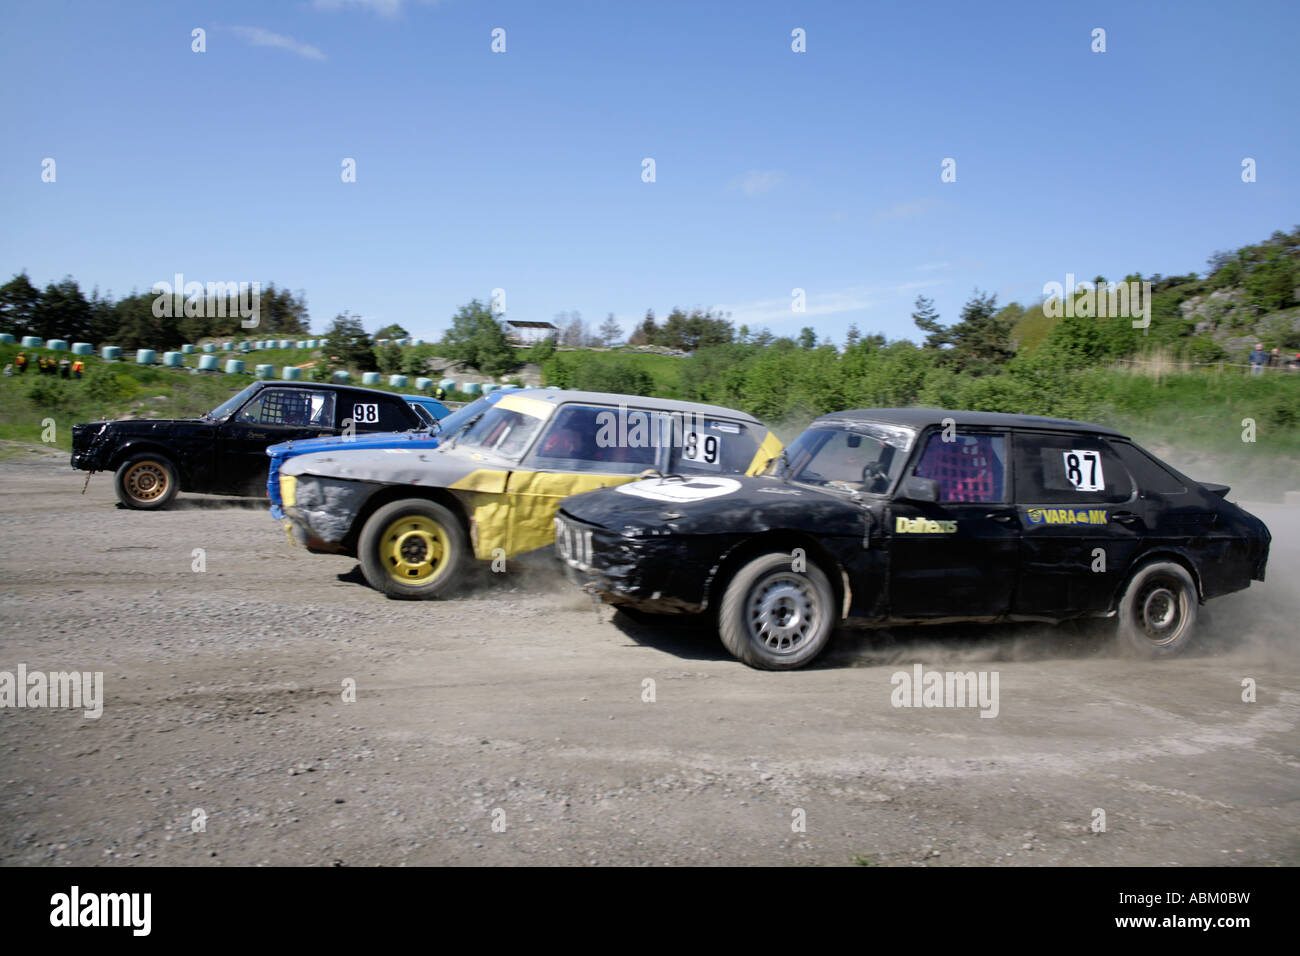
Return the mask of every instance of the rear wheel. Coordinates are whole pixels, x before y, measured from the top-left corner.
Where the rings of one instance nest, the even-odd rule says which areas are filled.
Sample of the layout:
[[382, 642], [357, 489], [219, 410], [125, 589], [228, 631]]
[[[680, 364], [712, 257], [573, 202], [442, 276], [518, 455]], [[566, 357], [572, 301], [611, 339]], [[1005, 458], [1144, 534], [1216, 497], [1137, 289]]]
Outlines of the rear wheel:
[[178, 491], [178, 482], [175, 468], [167, 458], [154, 454], [142, 454], [130, 458], [119, 467], [115, 477], [115, 489], [120, 502], [127, 507], [139, 510], [156, 510], [164, 508], [173, 500]]
[[388, 504], [376, 511], [367, 521], [358, 540], [358, 552], [367, 581], [374, 587], [392, 597], [406, 599], [428, 599], [443, 596], [457, 584], [470, 560], [465, 532], [458, 518], [445, 506], [423, 499], [407, 499]]
[[1133, 576], [1120, 602], [1118, 613], [1118, 634], [1126, 648], [1139, 656], [1151, 658], [1171, 656], [1184, 650], [1194, 635], [1198, 609], [1198, 597], [1194, 581], [1186, 569], [1175, 562], [1159, 561], [1142, 566]]
[[744, 663], [757, 668], [777, 670], [792, 669], [806, 665], [825, 648], [837, 619], [833, 590], [827, 577], [815, 564], [808, 563], [803, 570], [795, 571], [791, 554], [778, 552], [756, 557], [741, 568], [727, 586], [718, 613], [719, 634], [726, 649]]

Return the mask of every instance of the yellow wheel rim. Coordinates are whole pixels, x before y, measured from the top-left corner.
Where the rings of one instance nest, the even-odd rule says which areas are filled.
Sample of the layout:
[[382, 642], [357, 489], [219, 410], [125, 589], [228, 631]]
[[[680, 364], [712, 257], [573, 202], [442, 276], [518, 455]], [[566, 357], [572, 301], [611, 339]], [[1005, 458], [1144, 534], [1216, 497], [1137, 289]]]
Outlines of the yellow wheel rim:
[[435, 579], [446, 570], [449, 540], [446, 530], [436, 521], [423, 515], [408, 515], [395, 520], [386, 527], [379, 543], [381, 561], [392, 579], [404, 584], [425, 584]]
[[155, 500], [167, 492], [168, 478], [166, 471], [156, 463], [151, 461], [143, 461], [132, 466], [125, 475], [123, 483], [129, 496], [138, 501], [147, 502]]

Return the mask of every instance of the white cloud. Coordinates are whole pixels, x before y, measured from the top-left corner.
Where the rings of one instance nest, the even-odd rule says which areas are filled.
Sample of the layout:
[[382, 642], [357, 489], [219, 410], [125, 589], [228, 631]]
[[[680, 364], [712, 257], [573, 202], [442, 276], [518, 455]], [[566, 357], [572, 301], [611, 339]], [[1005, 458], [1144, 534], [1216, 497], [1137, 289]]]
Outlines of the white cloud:
[[808, 291], [803, 312], [793, 312], [792, 297], [768, 299], [734, 304], [718, 304], [713, 307], [714, 311], [729, 313], [735, 326], [748, 325], [752, 329], [770, 325], [779, 333], [783, 327], [791, 328], [812, 324], [808, 320], [813, 317], [866, 310], [874, 307], [882, 301], [921, 288], [944, 284], [947, 280], [929, 280], [922, 282], [911, 282], [879, 287], [855, 286], [824, 292]]
[[274, 33], [259, 27], [234, 26], [230, 29], [254, 46], [264, 46], [284, 49], [308, 59], [323, 61], [328, 58], [318, 47], [300, 42], [288, 36]]
[[783, 182], [786, 177], [785, 171], [775, 170], [752, 170], [731, 183], [732, 188], [739, 188], [745, 195], [752, 196], [768, 192]]
[[939, 200], [931, 198], [926, 198], [917, 200], [902, 201], [875, 212], [873, 217], [876, 222], [905, 220], [914, 218], [940, 205]]
[[[365, 9], [386, 17], [394, 16], [403, 10], [404, 0], [314, 0], [313, 5], [316, 9], [333, 10], [355, 7]], [[437, 2], [437, 0], [426, 0], [426, 2]]]
[[928, 272], [927, 271], [947, 270], [951, 268], [951, 263], [947, 262], [939, 262], [935, 263], [928, 263], [917, 266], [914, 271]]

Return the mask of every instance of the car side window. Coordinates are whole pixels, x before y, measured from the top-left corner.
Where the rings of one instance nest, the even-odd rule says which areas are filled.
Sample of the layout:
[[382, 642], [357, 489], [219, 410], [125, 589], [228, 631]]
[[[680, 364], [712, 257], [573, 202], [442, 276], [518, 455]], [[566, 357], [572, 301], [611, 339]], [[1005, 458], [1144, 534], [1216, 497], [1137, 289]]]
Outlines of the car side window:
[[1015, 439], [1015, 458], [1017, 498], [1022, 504], [1066, 504], [1117, 503], [1129, 500], [1133, 491], [1132, 479], [1121, 461], [1108, 444], [1098, 438], [1079, 434], [1048, 434], [1018, 433]]
[[1006, 501], [1006, 440], [1003, 434], [959, 429], [952, 433], [937, 431], [931, 433], [913, 471], [916, 477], [933, 479], [939, 484], [940, 502], [959, 503], [1000, 503]]
[[665, 416], [665, 429], [670, 436], [671, 454], [668, 468], [671, 473], [690, 474], [742, 473], [748, 469], [758, 449], [760, 440], [755, 434], [755, 429], [744, 423], [692, 414], [670, 414]]
[[533, 458], [538, 467], [575, 471], [599, 471], [633, 474], [655, 467], [658, 447], [655, 435], [656, 417], [653, 412], [637, 409], [566, 405], [556, 413], [537, 445]]
[[415, 427], [401, 407], [404, 403], [381, 396], [361, 394], [341, 395], [342, 402], [341, 413], [342, 423], [345, 428], [350, 422], [357, 431], [401, 431]]
[[333, 426], [334, 416], [334, 393], [330, 391], [316, 391], [309, 389], [268, 388], [263, 390], [237, 413], [237, 422], [266, 426], [311, 427], [329, 428]]
[[1186, 493], [1187, 488], [1183, 481], [1173, 474], [1156, 459], [1144, 450], [1126, 442], [1113, 441], [1108, 443], [1114, 450], [1133, 476], [1143, 493], [1166, 496]]

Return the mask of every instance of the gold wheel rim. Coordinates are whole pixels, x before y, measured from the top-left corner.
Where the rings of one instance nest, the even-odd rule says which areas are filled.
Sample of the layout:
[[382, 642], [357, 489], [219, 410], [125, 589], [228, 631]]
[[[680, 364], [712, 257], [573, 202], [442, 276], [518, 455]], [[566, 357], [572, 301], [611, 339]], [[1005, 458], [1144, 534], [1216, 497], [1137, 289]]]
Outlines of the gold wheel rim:
[[407, 515], [393, 521], [385, 528], [379, 544], [380, 558], [389, 576], [395, 581], [406, 585], [430, 583], [445, 572], [450, 545], [446, 530], [436, 521], [423, 515]]
[[166, 493], [169, 481], [166, 471], [154, 461], [143, 461], [130, 467], [124, 477], [124, 486], [129, 496], [136, 501], [147, 502], [156, 500]]

